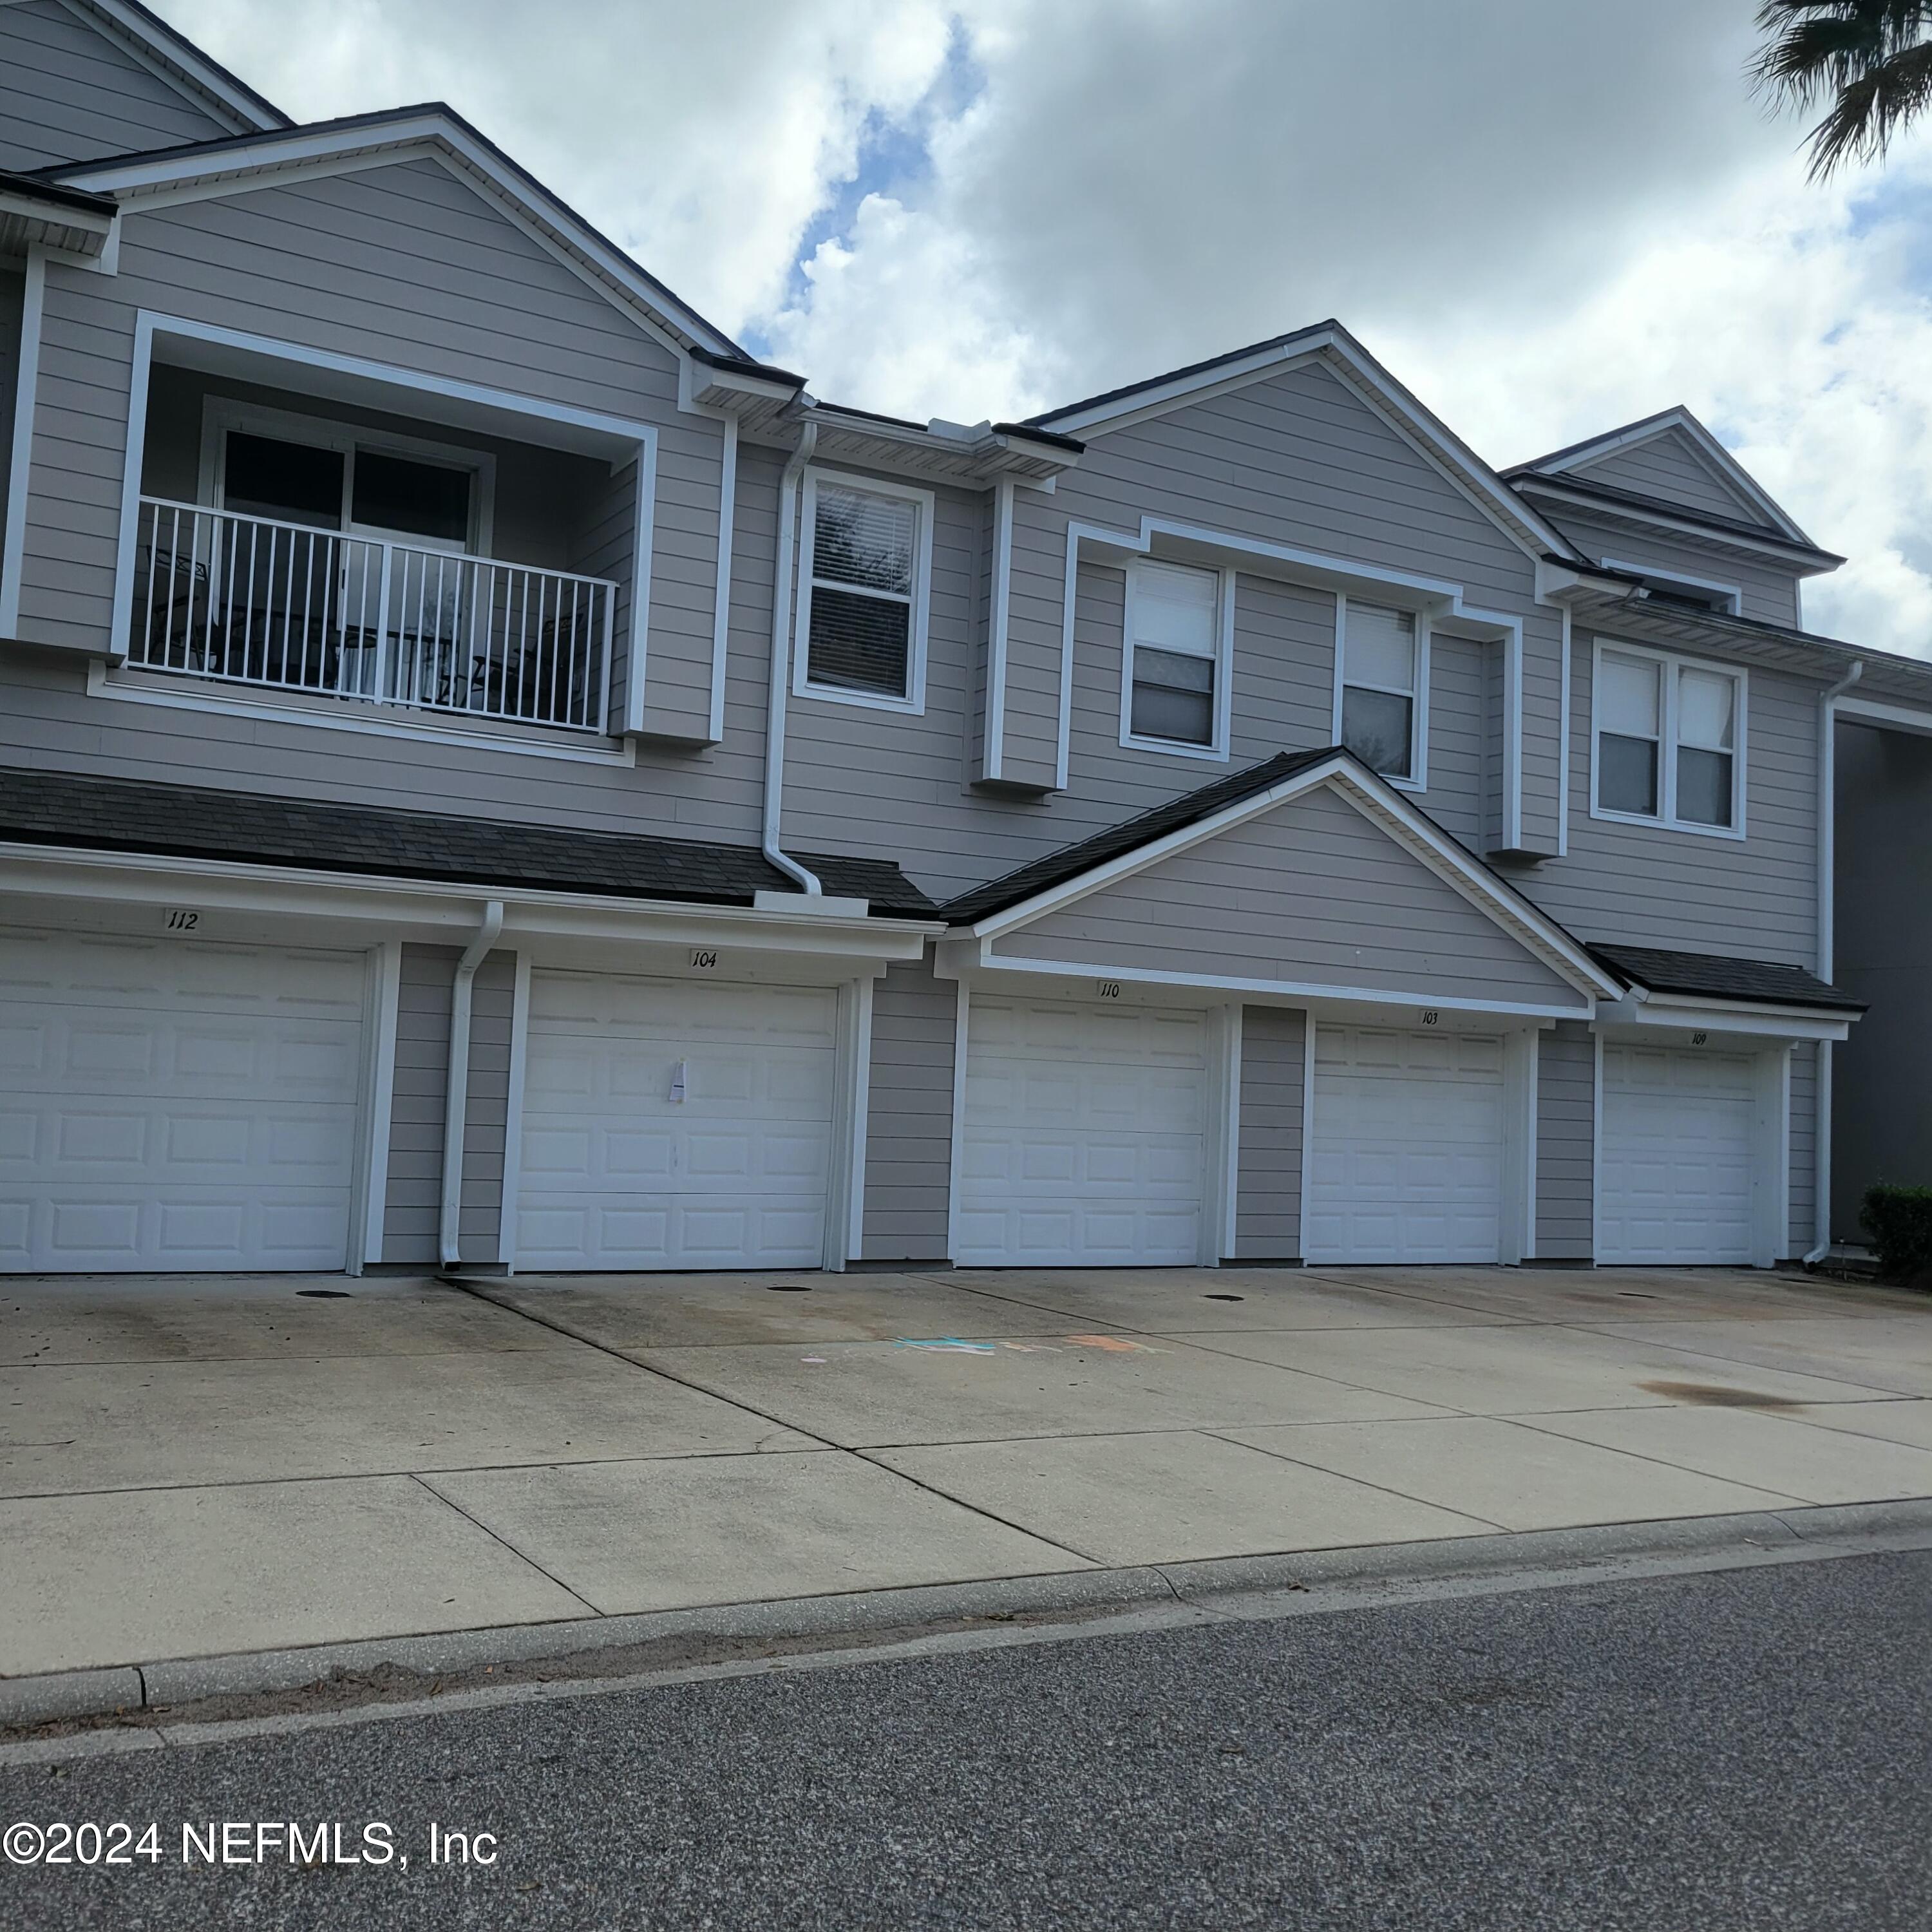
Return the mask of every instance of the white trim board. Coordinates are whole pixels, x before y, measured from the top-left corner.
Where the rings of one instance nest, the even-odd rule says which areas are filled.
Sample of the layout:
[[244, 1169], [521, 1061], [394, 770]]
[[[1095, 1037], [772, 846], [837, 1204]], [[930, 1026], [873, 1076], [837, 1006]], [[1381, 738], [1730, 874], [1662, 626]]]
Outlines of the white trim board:
[[184, 38], [156, 29], [160, 24], [142, 10], [123, 4], [123, 0], [62, 0], [67, 10], [94, 31], [104, 32], [155, 76], [218, 122], [226, 118], [232, 132], [267, 131], [292, 124], [271, 104], [252, 97]]
[[988, 648], [982, 777], [988, 782], [1003, 779], [1016, 486], [1011, 478], [998, 479], [994, 487], [992, 575], [988, 626]]

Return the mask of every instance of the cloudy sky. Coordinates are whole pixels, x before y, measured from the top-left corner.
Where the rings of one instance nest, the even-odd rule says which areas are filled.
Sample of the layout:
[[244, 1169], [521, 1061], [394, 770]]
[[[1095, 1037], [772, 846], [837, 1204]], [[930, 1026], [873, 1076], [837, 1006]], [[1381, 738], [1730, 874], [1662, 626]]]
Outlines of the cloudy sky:
[[703, 311], [757, 352], [807, 374], [818, 395], [920, 418], [1018, 416], [1334, 314], [1499, 466], [1679, 401], [1696, 410], [1812, 533], [1852, 562], [1807, 590], [1808, 623], [1870, 645], [1932, 656], [1932, 133], [1823, 190], [1804, 182], [1799, 122], [1769, 118], [1744, 86], [1755, 0], [157, 0], [171, 20], [292, 113], [305, 119], [436, 98], [449, 100]]

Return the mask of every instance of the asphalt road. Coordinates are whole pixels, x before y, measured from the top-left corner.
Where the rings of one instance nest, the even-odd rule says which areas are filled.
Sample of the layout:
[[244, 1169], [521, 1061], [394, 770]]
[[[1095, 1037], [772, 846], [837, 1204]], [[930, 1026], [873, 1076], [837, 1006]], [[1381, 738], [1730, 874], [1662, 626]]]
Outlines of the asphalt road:
[[[156, 1820], [162, 1858], [113, 1870], [0, 1868], [0, 1924], [9, 1928], [1923, 1928], [1932, 1924], [1932, 1552], [1485, 1597], [722, 1681], [0, 1772], [0, 1821]], [[272, 1844], [265, 1865], [182, 1866], [182, 1821], [340, 1820], [349, 1851], [369, 1820], [394, 1828], [391, 1862], [291, 1867]], [[429, 1821], [498, 1837], [494, 1867], [429, 1864]]]

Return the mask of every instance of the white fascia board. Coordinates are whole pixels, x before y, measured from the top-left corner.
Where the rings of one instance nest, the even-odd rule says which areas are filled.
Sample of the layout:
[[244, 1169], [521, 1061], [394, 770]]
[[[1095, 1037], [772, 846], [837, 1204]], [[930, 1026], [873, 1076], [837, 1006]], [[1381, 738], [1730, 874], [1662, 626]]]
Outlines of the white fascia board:
[[243, 192], [352, 160], [382, 166], [406, 158], [411, 150], [455, 161], [487, 183], [506, 206], [544, 240], [559, 243], [596, 272], [590, 280], [636, 316], [653, 325], [667, 346], [682, 358], [686, 338], [718, 354], [738, 356], [739, 348], [643, 276], [635, 265], [606, 242], [530, 195], [524, 184], [460, 127], [437, 114], [269, 138], [209, 152], [164, 154], [128, 164], [82, 165], [63, 172], [64, 184], [132, 197], [128, 212], [166, 207], [176, 200]]
[[118, 29], [118, 37], [141, 62], [181, 93], [202, 98], [197, 104], [214, 104], [233, 121], [236, 132], [268, 131], [290, 124], [277, 110], [265, 112], [268, 105], [252, 96], [210, 62], [188, 40], [156, 33], [154, 20], [119, 0], [65, 0], [70, 10], [84, 17], [90, 14]]
[[1544, 466], [1540, 474], [1554, 475], [1571, 471], [1620, 452], [1637, 448], [1677, 430], [1688, 436], [1702, 455], [1718, 471], [1720, 479], [1738, 491], [1776, 526], [1805, 548], [1815, 548], [1809, 537], [1754, 478], [1732, 454], [1698, 419], [1680, 406], [1582, 446]]
[[979, 973], [1008, 973], [1092, 981], [1103, 980], [1135, 985], [1275, 999], [1288, 1004], [1324, 1004], [1408, 1012], [1435, 1010], [1516, 1022], [1589, 1019], [1592, 1009], [1587, 1003], [1571, 1005], [1492, 1000], [1327, 982], [1280, 980], [992, 953], [982, 940], [978, 956], [964, 958], [954, 952], [943, 976], [962, 979]]
[[914, 961], [945, 928], [939, 921], [869, 920], [679, 902], [615, 898], [602, 895], [518, 889], [490, 883], [451, 883], [166, 856], [90, 850], [0, 841], [0, 893], [136, 903], [191, 896], [197, 903], [245, 912], [368, 920], [474, 930], [477, 903], [494, 899], [505, 903], [505, 941], [512, 935], [654, 939], [679, 944], [728, 944], [858, 960]]
[[1796, 1009], [1718, 1001], [1664, 1001], [1652, 995], [1642, 999], [1630, 996], [1599, 1005], [1594, 1023], [1600, 1036], [1629, 1037], [1639, 1035], [1663, 1040], [1694, 1032], [1720, 1033], [1728, 1036], [1834, 1042], [1846, 1040], [1856, 1015], [1828, 1015], [1814, 1009]]
[[1840, 567], [1838, 560], [1802, 562], [1791, 555], [1794, 550], [1805, 552], [1812, 560], [1825, 556], [1810, 540], [1802, 536], [1787, 542], [1767, 536], [1761, 539], [1730, 528], [1714, 528], [1699, 520], [1690, 509], [1678, 515], [1620, 500], [1612, 502], [1579, 489], [1568, 488], [1562, 478], [1531, 472], [1514, 479], [1517, 490], [1544, 495], [1587, 514], [1620, 519], [1642, 526], [1691, 537], [1708, 545], [1724, 546], [1772, 558], [1790, 568], [1797, 576], [1821, 574]]
[[[1622, 989], [1568, 934], [1493, 880], [1480, 864], [1452, 842], [1390, 787], [1366, 776], [1339, 750], [1332, 756], [1267, 788], [963, 929], [976, 940], [994, 940], [1322, 787], [1330, 787], [1576, 990], [1598, 998], [1615, 998]], [[1566, 1008], [1559, 1016], [1576, 1016]]]
[[0, 215], [12, 216], [106, 238], [113, 227], [116, 217], [113, 211], [82, 208], [56, 202], [16, 190], [0, 188]]

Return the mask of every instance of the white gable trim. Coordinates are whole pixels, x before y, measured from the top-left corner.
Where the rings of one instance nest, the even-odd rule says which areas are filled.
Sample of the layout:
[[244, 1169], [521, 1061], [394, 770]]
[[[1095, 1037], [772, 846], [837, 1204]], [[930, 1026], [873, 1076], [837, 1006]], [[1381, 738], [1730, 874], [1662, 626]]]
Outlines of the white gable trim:
[[121, 0], [61, 0], [66, 10], [90, 28], [110, 38], [166, 84], [238, 134], [268, 130], [290, 125], [286, 118], [242, 88], [184, 39], [158, 32], [155, 22]]
[[1416, 451], [1533, 560], [1552, 551], [1566, 556], [1574, 554], [1568, 540], [1511, 490], [1500, 477], [1338, 326], [1312, 330], [1193, 373], [1150, 383], [1112, 399], [1058, 412], [1042, 418], [1042, 426], [1090, 442], [1099, 436], [1279, 375], [1296, 365], [1318, 362], [1328, 365]]
[[[1582, 445], [1533, 466], [1538, 472], [1552, 476], [1575, 471], [1614, 454], [1635, 448], [1680, 430], [1721, 482], [1739, 494], [1772, 525], [1794, 542], [1808, 548], [1815, 548], [1810, 538], [1756, 481], [1715, 436], [1685, 409], [1678, 407]], [[1697, 513], [1694, 506], [1682, 506], [1693, 517]]]
[[484, 196], [554, 257], [682, 358], [692, 343], [727, 356], [742, 354], [734, 344], [645, 278], [636, 265], [590, 230], [536, 200], [518, 178], [464, 128], [440, 113], [428, 112], [220, 148], [165, 154], [130, 164], [82, 164], [63, 171], [63, 184], [124, 197], [131, 214], [196, 201], [422, 158], [432, 158]]
[[1600, 998], [1616, 1000], [1624, 989], [1563, 929], [1504, 887], [1397, 792], [1340, 752], [1270, 787], [966, 927], [964, 933], [985, 943], [996, 940], [1322, 787], [1332, 790], [1576, 991]]

